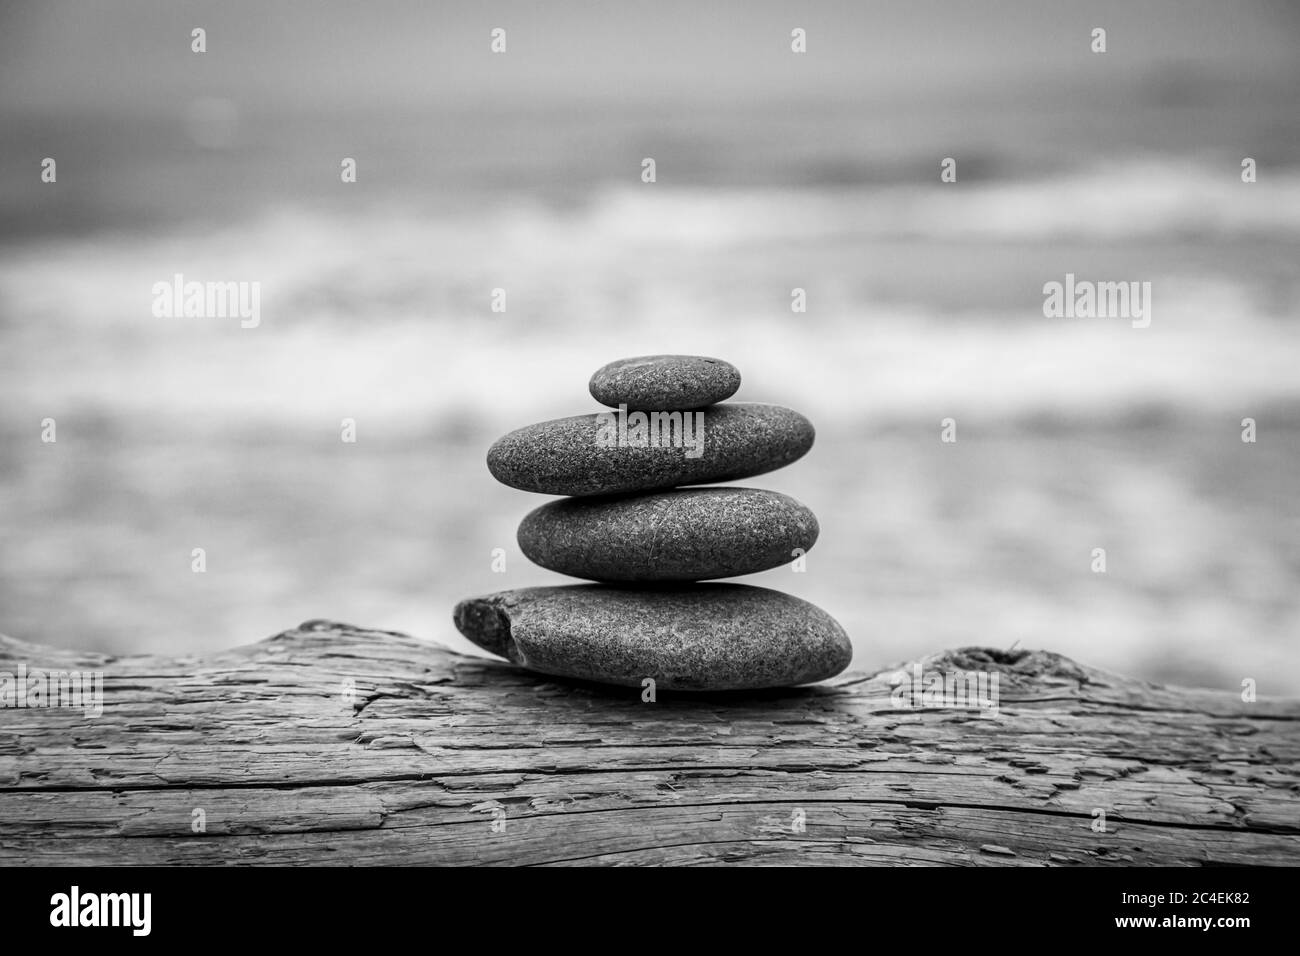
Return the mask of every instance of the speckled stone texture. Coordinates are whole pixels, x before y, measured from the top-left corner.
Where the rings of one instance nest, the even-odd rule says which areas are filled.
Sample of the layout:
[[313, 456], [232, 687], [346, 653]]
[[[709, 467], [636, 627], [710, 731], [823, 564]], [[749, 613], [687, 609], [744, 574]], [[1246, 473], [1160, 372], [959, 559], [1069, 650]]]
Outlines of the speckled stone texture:
[[795, 549], [810, 550], [820, 531], [814, 513], [791, 497], [771, 491], [745, 488], [678, 489], [628, 497], [566, 498], [543, 505], [526, 516], [518, 529], [518, 543], [527, 559], [552, 571], [598, 581], [692, 581], [731, 577], [767, 570], [793, 561]]
[[[521, 490], [554, 495], [578, 496], [620, 494], [742, 479], [779, 469], [805, 455], [815, 440], [814, 426], [799, 413], [781, 406], [753, 403], [729, 403], [677, 415], [704, 416], [698, 450], [668, 445], [635, 447], [623, 443], [601, 448], [597, 438], [608, 431], [599, 415], [583, 415], [533, 424], [508, 433], [492, 445], [486, 458], [490, 472], [502, 483]], [[619, 413], [603, 413], [605, 422]]]
[[625, 403], [630, 410], [682, 410], [699, 408], [723, 401], [735, 394], [741, 383], [740, 372], [727, 362], [715, 358], [683, 355], [656, 355], [621, 359], [603, 366], [591, 378], [589, 388], [591, 395], [602, 404], [616, 408]]
[[459, 602], [453, 615], [457, 628], [473, 643], [516, 664], [540, 673], [638, 687], [646, 677], [655, 679], [657, 689], [692, 691], [744, 690], [804, 684], [829, 678], [847, 668], [852, 654], [850, 640], [836, 621], [812, 604], [780, 592], [739, 584], [695, 584], [642, 589], [601, 585], [542, 587], [506, 591]]

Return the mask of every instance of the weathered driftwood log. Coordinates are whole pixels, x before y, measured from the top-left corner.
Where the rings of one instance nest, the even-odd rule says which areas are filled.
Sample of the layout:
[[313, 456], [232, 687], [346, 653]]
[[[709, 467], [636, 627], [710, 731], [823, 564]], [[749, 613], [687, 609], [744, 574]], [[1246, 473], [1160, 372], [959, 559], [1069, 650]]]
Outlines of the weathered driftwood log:
[[1099, 672], [1050, 653], [969, 649], [923, 659], [925, 673], [979, 670], [1000, 678], [996, 717], [968, 709], [900, 707], [890, 675], [847, 674], [820, 686], [791, 691], [702, 697], [663, 694], [646, 703], [639, 689], [609, 688], [546, 679], [399, 634], [312, 621], [260, 644], [203, 658], [115, 657], [66, 652], [0, 639], [0, 672], [34, 669], [103, 671], [103, 712], [97, 719], [63, 706], [0, 709], [0, 863], [182, 864], [635, 863], [1192, 864], [1300, 863], [1300, 701], [1243, 703], [1234, 694], [1167, 689]]

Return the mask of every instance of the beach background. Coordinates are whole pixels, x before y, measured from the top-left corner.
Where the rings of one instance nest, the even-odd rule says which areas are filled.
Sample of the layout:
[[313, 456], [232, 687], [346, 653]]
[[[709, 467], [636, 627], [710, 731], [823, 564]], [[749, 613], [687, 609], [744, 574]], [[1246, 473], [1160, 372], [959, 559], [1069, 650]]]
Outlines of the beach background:
[[[742, 370], [741, 400], [790, 404], [818, 426], [816, 447], [796, 465], [743, 483], [790, 493], [817, 512], [823, 531], [803, 574], [782, 568], [746, 579], [812, 600], [843, 622], [864, 670], [953, 646], [1038, 647], [1151, 680], [1235, 690], [1252, 677], [1263, 693], [1300, 695], [1300, 9], [1282, 2], [749, 4], [447, 3], [53, 3], [0, 6], [0, 633], [32, 641], [121, 652], [194, 652], [245, 644], [315, 617], [398, 630], [469, 650], [450, 622], [456, 600], [483, 592], [566, 580], [527, 563], [513, 540], [518, 520], [545, 499], [497, 485], [483, 461], [494, 438], [526, 423], [596, 409], [585, 384], [596, 367], [621, 356], [666, 352], [718, 355]], [[1042, 286], [1065, 277], [1152, 282], [1152, 321], [1044, 318]], [[151, 287], [179, 272], [189, 280], [261, 282], [261, 320], [154, 318]], [[507, 53], [489, 53], [491, 28], [507, 28]], [[791, 28], [808, 30], [808, 53], [790, 53]], [[1107, 28], [1108, 53], [1090, 52], [1092, 27]], [[357, 159], [358, 182], [340, 183], [341, 158]], [[43, 157], [57, 158], [57, 184], [39, 181]], [[958, 182], [939, 183], [942, 158], [956, 158]], [[656, 158], [657, 183], [640, 182], [642, 157]], [[207, 53], [189, 51], [194, 26], [207, 29]], [[958, 442], [940, 443], [940, 421], [955, 418]], [[1258, 161], [1258, 183], [1240, 181], [1245, 156]], [[357, 443], [340, 441], [341, 419], [356, 419]], [[507, 289], [507, 312], [490, 311], [492, 289]], [[42, 419], [56, 419], [57, 443], [41, 442]], [[790, 311], [794, 287], [807, 290], [807, 312]], [[191, 549], [205, 549], [207, 572], [191, 572]], [[1258, 442], [1240, 440], [1245, 417], [1257, 420]], [[506, 549], [506, 573], [492, 572], [492, 549]], [[1107, 549], [1107, 573], [1090, 570], [1097, 547]]]

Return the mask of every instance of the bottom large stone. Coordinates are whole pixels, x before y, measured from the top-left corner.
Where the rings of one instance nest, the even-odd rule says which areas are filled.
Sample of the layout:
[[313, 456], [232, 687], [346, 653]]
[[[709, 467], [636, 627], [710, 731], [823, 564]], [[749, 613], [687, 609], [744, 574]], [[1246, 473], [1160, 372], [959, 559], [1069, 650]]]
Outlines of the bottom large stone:
[[852, 653], [850, 640], [836, 621], [816, 606], [787, 594], [763, 588], [734, 584], [696, 584], [653, 588], [584, 585], [524, 588], [461, 601], [453, 612], [457, 629], [475, 644], [522, 667], [552, 675], [637, 687], [650, 677], [659, 689], [702, 691], [753, 689], [804, 684], [832, 677], [848, 667]]

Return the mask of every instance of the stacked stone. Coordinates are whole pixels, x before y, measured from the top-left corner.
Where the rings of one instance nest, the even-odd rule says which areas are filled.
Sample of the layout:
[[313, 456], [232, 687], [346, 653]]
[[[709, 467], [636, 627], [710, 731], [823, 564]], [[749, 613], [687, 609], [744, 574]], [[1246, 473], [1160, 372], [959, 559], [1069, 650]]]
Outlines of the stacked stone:
[[565, 496], [528, 513], [517, 530], [524, 555], [541, 567], [601, 584], [524, 588], [462, 601], [454, 610], [457, 629], [480, 647], [540, 673], [624, 685], [696, 691], [751, 689], [809, 683], [833, 676], [848, 666], [852, 646], [839, 624], [816, 606], [781, 592], [752, 586], [701, 582], [759, 572], [788, 563], [812, 548], [820, 532], [813, 512], [791, 497], [771, 491], [739, 487], [681, 487], [741, 479], [773, 471], [802, 457], [813, 445], [815, 430], [804, 416], [775, 404], [724, 403], [740, 386], [740, 372], [722, 360], [692, 356], [651, 356], [620, 360], [597, 370], [589, 385], [593, 398], [617, 411], [537, 423], [504, 435], [487, 453], [488, 470], [503, 484], [526, 491]]

